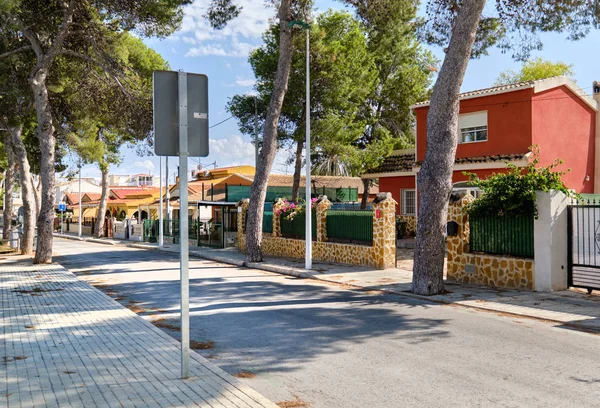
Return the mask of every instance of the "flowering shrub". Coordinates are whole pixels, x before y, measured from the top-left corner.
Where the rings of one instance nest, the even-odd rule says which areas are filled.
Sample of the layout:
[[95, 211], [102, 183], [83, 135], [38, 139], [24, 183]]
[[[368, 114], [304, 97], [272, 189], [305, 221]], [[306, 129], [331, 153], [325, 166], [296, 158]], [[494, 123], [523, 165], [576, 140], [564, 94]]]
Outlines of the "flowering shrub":
[[[297, 215], [305, 213], [306, 204], [305, 200], [300, 199], [298, 203], [290, 202], [286, 199], [276, 201], [273, 207], [274, 215], [277, 216], [284, 215], [286, 220], [292, 221]], [[310, 204], [311, 202], [311, 211], [315, 206], [318, 198], [312, 198]]]

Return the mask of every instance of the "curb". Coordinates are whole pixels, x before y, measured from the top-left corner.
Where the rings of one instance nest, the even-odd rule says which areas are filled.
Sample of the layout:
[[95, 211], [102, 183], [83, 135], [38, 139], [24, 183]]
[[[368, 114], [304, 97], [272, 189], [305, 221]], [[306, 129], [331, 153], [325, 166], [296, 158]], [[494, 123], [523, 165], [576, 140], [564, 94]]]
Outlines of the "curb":
[[117, 245], [117, 242], [111, 241], [95, 238], [85, 238], [71, 235], [67, 235], [54, 233], [52, 237], [71, 240], [89, 242], [107, 245], [113, 245], [111, 246]]
[[85, 241], [85, 239], [81, 237], [76, 236], [68, 235], [53, 233], [53, 237], [58, 238], [66, 239], [71, 240], [81, 241]]
[[107, 245], [113, 245], [113, 246], [117, 244], [118, 243], [110, 241], [94, 238], [86, 238], [85, 241], [95, 243]]

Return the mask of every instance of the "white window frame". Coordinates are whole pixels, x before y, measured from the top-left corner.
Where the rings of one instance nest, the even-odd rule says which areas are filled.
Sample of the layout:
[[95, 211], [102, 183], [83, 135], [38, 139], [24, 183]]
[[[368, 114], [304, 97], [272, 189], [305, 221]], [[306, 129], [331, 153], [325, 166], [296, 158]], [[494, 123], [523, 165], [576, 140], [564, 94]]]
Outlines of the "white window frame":
[[[488, 141], [488, 119], [487, 111], [481, 111], [459, 115], [459, 144], [477, 143], [486, 142]], [[465, 136], [470, 133], [474, 134], [474, 140], [465, 141]], [[485, 131], [485, 139], [477, 140], [477, 137], [484, 133]]]
[[[412, 216], [416, 215], [416, 190], [414, 189], [402, 189], [401, 192], [401, 214], [403, 215], [407, 215]], [[406, 197], [406, 193], [412, 193], [412, 212], [407, 212], [407, 206], [406, 204], [408, 200]]]
[[457, 188], [453, 188], [452, 192], [455, 193], [461, 193], [463, 192], [471, 195], [476, 199], [482, 196], [483, 193], [479, 188], [475, 187], [459, 187]]

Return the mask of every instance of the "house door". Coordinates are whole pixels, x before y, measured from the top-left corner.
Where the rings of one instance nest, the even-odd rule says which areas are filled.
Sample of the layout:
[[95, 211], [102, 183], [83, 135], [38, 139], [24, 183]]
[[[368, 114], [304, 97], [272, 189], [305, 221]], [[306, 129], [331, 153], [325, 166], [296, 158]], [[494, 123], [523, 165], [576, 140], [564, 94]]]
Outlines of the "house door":
[[572, 205], [568, 206], [568, 285], [572, 287], [586, 288], [589, 294], [593, 289], [600, 289], [600, 205], [596, 205], [594, 201], [594, 204]]

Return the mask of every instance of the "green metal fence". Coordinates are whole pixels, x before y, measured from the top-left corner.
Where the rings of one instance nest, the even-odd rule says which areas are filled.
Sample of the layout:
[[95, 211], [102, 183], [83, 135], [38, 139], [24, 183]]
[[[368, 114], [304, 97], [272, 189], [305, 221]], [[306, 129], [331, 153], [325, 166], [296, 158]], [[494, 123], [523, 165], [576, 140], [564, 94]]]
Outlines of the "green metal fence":
[[[286, 219], [284, 215], [280, 215], [280, 219], [281, 233], [283, 237], [305, 239], [305, 213], [297, 215], [292, 221]], [[312, 235], [313, 239], [316, 239], [316, 213], [313, 209], [311, 219]]]
[[264, 211], [263, 216], [262, 227], [263, 233], [272, 233], [273, 231], [273, 212], [271, 211]]
[[[349, 187], [347, 188], [331, 188], [317, 187], [312, 189], [312, 196], [327, 195], [330, 201], [349, 202], [354, 202], [358, 201], [358, 189]], [[227, 186], [225, 197], [227, 201], [234, 202], [240, 201], [242, 199], [250, 197], [250, 186]], [[292, 193], [292, 187], [268, 187], [267, 189], [266, 202], [273, 202], [279, 198], [284, 198], [291, 199]], [[305, 199], [305, 189], [301, 188], [299, 192], [299, 198]]]
[[327, 237], [329, 241], [351, 242], [356, 243], [372, 244], [373, 238], [373, 213], [370, 211], [328, 210], [326, 219]]
[[509, 255], [530, 258], [534, 258], [534, 220], [533, 216], [525, 217], [491, 217], [469, 216], [470, 232], [470, 248], [471, 252], [481, 252], [489, 254], [504, 255]]

